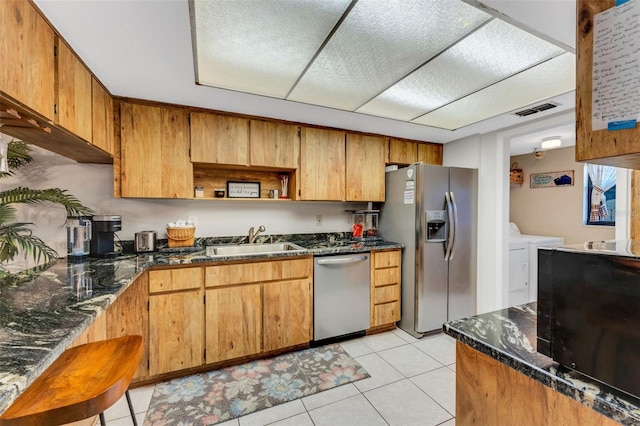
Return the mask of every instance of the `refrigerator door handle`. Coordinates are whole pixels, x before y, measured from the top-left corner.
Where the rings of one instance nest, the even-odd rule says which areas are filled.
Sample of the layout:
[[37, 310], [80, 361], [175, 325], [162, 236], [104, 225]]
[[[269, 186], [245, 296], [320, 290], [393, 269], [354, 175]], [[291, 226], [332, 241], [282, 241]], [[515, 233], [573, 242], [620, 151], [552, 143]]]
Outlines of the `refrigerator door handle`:
[[458, 217], [458, 211], [454, 193], [450, 191], [450, 197], [453, 210], [454, 223], [453, 230], [453, 241], [449, 258], [449, 260], [453, 260], [455, 254], [457, 242]]
[[455, 229], [453, 204], [451, 196], [453, 193], [445, 192], [445, 196], [448, 218], [448, 225], [449, 227], [448, 232], [446, 249], [444, 259], [445, 261], [449, 261], [452, 257], [452, 251], [454, 243]]

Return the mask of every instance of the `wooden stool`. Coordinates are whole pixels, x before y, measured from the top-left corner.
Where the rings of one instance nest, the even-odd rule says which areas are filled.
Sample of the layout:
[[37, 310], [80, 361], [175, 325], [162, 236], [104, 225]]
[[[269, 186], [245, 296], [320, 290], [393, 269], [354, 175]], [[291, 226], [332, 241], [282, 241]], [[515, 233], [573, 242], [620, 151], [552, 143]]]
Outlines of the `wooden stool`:
[[105, 425], [103, 411], [112, 406], [125, 393], [134, 424], [137, 424], [127, 389], [143, 354], [142, 337], [136, 335], [95, 342], [71, 348], [67, 350], [20, 395], [15, 401], [0, 417], [0, 425], [58, 425], [89, 418], [99, 414], [102, 425]]

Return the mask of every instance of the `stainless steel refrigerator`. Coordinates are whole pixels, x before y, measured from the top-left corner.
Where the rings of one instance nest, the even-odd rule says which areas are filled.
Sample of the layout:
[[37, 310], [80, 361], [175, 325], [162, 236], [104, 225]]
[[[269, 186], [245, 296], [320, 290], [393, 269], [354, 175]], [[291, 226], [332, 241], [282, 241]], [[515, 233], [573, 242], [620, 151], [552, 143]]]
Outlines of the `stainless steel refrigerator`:
[[399, 327], [417, 337], [442, 329], [442, 323], [476, 314], [476, 309], [477, 170], [418, 164], [386, 173], [386, 200], [381, 209], [379, 220], [379, 231], [382, 238], [403, 244], [401, 317]]

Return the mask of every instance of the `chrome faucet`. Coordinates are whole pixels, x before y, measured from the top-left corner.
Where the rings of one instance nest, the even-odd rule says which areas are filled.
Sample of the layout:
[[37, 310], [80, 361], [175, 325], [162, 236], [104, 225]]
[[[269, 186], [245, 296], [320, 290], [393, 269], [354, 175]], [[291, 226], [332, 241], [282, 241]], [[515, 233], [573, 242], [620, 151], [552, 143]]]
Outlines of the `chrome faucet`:
[[249, 242], [249, 244], [253, 244], [260, 233], [265, 231], [266, 230], [264, 226], [260, 225], [257, 231], [256, 230], [254, 234], [254, 227], [251, 227], [248, 232]]

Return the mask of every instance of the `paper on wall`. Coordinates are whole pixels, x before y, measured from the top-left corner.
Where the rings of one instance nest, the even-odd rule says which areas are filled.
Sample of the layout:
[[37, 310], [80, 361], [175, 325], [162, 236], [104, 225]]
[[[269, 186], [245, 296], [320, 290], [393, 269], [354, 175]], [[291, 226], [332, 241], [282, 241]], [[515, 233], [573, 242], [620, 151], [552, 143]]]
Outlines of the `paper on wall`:
[[640, 121], [640, 0], [632, 0], [594, 15], [593, 50], [592, 120], [592, 130], [611, 129], [617, 125], [632, 122], [635, 128], [634, 120]]

